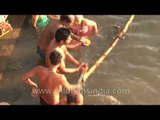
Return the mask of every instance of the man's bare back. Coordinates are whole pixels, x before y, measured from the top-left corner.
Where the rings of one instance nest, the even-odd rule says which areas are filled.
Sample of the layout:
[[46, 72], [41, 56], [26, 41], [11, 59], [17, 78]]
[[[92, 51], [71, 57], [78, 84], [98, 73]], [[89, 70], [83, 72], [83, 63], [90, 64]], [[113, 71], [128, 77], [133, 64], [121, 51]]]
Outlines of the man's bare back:
[[[52, 65], [48, 68], [46, 68], [42, 66], [37, 66], [35, 67], [30, 71], [24, 75], [21, 79], [21, 81], [30, 86], [31, 88], [32, 86], [32, 91], [33, 95], [37, 94], [37, 90], [39, 95], [41, 104], [46, 105], [54, 105], [59, 103], [59, 95], [62, 87], [66, 88], [68, 90], [72, 90], [76, 88], [81, 88], [81, 84], [73, 85], [69, 84], [65, 76], [61, 74], [57, 73], [57, 68], [58, 68], [62, 58], [61, 54], [57, 51], [53, 51], [50, 55], [50, 60]], [[39, 89], [37, 83], [33, 82], [30, 78], [32, 78], [33, 77], [37, 77], [40, 82]], [[88, 69], [87, 66], [83, 66], [87, 69]]]
[[62, 27], [62, 25], [60, 21], [61, 20], [55, 19], [57, 20], [53, 20], [49, 23], [41, 34], [39, 39], [37, 47], [38, 46], [39, 47], [41, 51], [46, 51], [48, 47], [48, 46], [51, 41], [55, 36], [55, 33], [58, 28]]
[[61, 82], [60, 82], [63, 76], [63, 75], [53, 71], [49, 70], [49, 69], [42, 66], [38, 66], [34, 68], [29, 74], [34, 74], [35, 72], [35, 76], [39, 79], [40, 83], [40, 84], [39, 88], [34, 91], [32, 91], [37, 93], [37, 90], [40, 97], [41, 98], [48, 104], [55, 104], [59, 103], [59, 94], [61, 90]]

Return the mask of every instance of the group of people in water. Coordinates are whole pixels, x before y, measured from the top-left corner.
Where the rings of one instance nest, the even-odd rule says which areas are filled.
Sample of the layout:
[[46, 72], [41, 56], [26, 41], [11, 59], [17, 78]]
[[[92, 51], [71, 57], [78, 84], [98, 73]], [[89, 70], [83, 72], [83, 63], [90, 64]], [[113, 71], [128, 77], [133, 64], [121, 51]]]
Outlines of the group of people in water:
[[[41, 105], [81, 105], [84, 103], [83, 96], [79, 90], [83, 87], [82, 83], [80, 82], [76, 84], [70, 84], [64, 74], [65, 73], [69, 73], [69, 74], [77, 72], [87, 72], [88, 68], [87, 63], [83, 62], [81, 63], [77, 60], [69, 53], [68, 49], [75, 48], [79, 46], [87, 46], [89, 41], [88, 40], [93, 36], [98, 33], [97, 24], [93, 21], [83, 17], [83, 15], [33, 15], [32, 18], [33, 25], [36, 30], [39, 34], [39, 38], [37, 45], [37, 52], [45, 64], [45, 66], [39, 65], [35, 67], [30, 71], [25, 74], [21, 79], [21, 81], [33, 88], [32, 89], [32, 96], [39, 96]], [[67, 68], [65, 62], [66, 60], [73, 64], [76, 68]], [[32, 77], [37, 77], [39, 81], [39, 85], [31, 80]], [[65, 96], [61, 98], [60, 92], [61, 93], [62, 89], [66, 90]]]

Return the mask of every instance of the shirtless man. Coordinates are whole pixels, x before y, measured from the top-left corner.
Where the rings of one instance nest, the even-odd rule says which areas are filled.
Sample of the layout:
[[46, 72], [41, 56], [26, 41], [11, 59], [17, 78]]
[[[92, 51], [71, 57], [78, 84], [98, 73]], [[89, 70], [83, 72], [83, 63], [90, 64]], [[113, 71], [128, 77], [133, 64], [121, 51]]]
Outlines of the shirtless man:
[[[51, 43], [49, 45], [47, 50], [45, 59], [46, 63], [47, 66], [51, 66], [50, 58], [49, 57], [52, 52], [56, 50], [62, 55], [62, 61], [60, 65], [60, 68], [61, 72], [67, 73], [71, 73], [78, 72], [85, 63], [80, 64], [77, 60], [74, 59], [72, 55], [68, 52], [66, 45], [70, 44], [71, 40], [72, 42], [71, 36], [71, 32], [69, 28], [62, 27], [58, 29], [55, 34], [55, 39], [51, 41]], [[76, 66], [79, 66], [76, 68], [66, 68], [65, 64], [65, 60], [67, 60], [72, 63]]]
[[[72, 26], [73, 22], [74, 24], [74, 18], [76, 18], [72, 15], [61, 15], [60, 19], [53, 20], [50, 22], [49, 23], [42, 32], [40, 36], [40, 38], [37, 45], [37, 52], [42, 59], [43, 60], [45, 60], [45, 54], [48, 47], [48, 46], [55, 36], [55, 33], [57, 29], [63, 27], [63, 26], [68, 27]], [[74, 34], [72, 38], [78, 40], [80, 40], [80, 37], [79, 37], [75, 35]], [[78, 44], [74, 44], [74, 46], [69, 47], [72, 48], [76, 47], [76, 45], [82, 44], [80, 43], [76, 43]]]
[[87, 38], [91, 37], [96, 34], [98, 33], [97, 25], [96, 22], [93, 21], [85, 18], [84, 19], [83, 15], [75, 15], [75, 19], [74, 23], [71, 27], [73, 33], [78, 36]]
[[[80, 84], [72, 85], [68, 83], [66, 77], [62, 74], [57, 73], [57, 69], [62, 60], [62, 58], [61, 54], [57, 51], [53, 51], [50, 55], [51, 64], [53, 64], [48, 68], [41, 66], [37, 66], [27, 73], [22, 77], [21, 81], [28, 85], [32, 87], [32, 91], [34, 95], [38, 94], [39, 95], [41, 104], [46, 105], [55, 105], [59, 103], [59, 94], [61, 90], [61, 87], [63, 87], [67, 89], [68, 90], [73, 90], [79, 88], [81, 88], [81, 86]], [[38, 86], [35, 82], [31, 81], [30, 77], [37, 77], [40, 82], [39, 87]]]

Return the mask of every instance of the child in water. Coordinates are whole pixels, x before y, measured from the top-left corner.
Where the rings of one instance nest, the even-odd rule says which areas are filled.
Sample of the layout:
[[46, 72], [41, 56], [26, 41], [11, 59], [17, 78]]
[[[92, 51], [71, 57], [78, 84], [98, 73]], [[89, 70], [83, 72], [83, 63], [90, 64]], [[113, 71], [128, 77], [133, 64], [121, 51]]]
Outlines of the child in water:
[[[89, 39], [87, 38], [90, 38], [96, 34], [98, 33], [97, 25], [96, 22], [93, 21], [85, 18], [84, 19], [83, 15], [75, 15], [75, 18], [74, 23], [70, 28], [73, 34], [78, 36], [79, 37], [84, 38], [82, 39], [84, 43], [84, 44], [81, 45], [88, 46], [91, 44], [91, 43]], [[73, 44], [75, 44], [78, 42], [76, 41], [75, 40]]]
[[75, 19], [74, 24], [75, 25], [71, 26], [72, 33], [73, 33], [78, 36], [81, 37], [89, 38], [98, 33], [97, 25], [95, 21], [90, 20], [83, 17], [83, 15], [75, 15]]

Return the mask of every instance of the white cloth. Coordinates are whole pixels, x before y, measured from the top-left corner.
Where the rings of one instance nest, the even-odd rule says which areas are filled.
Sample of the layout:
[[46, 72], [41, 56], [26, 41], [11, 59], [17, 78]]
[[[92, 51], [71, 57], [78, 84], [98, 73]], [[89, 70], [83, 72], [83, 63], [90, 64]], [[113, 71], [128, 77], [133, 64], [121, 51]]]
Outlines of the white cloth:
[[8, 16], [9, 15], [0, 15], [0, 23], [5, 22]]

